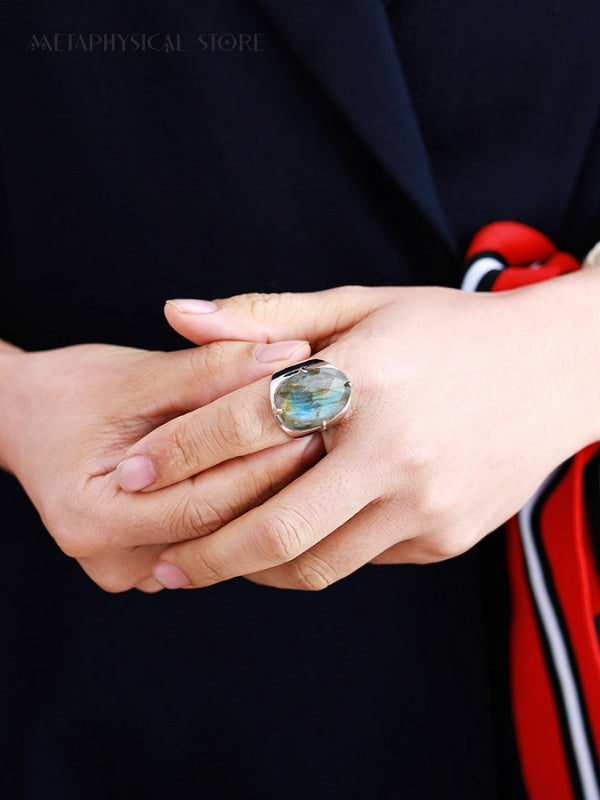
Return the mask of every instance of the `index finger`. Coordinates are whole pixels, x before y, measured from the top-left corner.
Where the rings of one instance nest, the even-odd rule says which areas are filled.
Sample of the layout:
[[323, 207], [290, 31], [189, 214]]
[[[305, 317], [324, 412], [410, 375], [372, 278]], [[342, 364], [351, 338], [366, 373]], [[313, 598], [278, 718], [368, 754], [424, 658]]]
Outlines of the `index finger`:
[[[265, 378], [266, 383], [259, 381], [239, 389], [240, 382], [228, 385], [217, 379], [210, 402], [172, 419], [148, 434], [131, 447], [117, 468], [117, 479], [122, 490], [132, 492], [150, 488], [156, 490], [179, 482], [224, 461], [284, 443], [287, 439], [273, 422], [268, 409], [268, 382], [271, 378]], [[259, 357], [263, 372], [276, 370], [291, 362], [300, 360], [311, 352], [307, 342], [293, 341], [260, 345]], [[212, 390], [206, 388], [205, 395]]]
[[230, 393], [198, 409], [171, 420], [148, 434], [135, 445], [117, 468], [117, 478], [123, 490], [132, 491], [149, 488], [153, 491], [175, 484], [231, 459], [289, 442], [289, 438], [274, 421], [269, 402], [269, 377]]

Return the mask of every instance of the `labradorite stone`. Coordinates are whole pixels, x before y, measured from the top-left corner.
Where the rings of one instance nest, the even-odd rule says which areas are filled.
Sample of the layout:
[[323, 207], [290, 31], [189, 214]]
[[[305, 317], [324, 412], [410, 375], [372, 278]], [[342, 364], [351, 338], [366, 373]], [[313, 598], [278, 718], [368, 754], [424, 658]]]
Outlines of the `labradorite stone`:
[[296, 431], [304, 431], [316, 428], [336, 417], [347, 405], [350, 397], [350, 388], [347, 377], [339, 370], [334, 367], [328, 366], [312, 366], [297, 372], [282, 380], [274, 394], [274, 405], [280, 412], [281, 421], [289, 428]]

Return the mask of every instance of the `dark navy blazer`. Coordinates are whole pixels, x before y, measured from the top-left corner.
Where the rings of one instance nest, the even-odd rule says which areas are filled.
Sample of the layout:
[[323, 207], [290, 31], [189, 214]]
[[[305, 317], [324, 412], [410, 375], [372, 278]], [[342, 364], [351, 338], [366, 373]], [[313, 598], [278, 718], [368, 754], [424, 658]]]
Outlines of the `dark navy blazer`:
[[[30, 350], [94, 341], [171, 350], [186, 345], [163, 321], [161, 307], [167, 296], [215, 297], [243, 291], [311, 290], [341, 284], [459, 284], [462, 254], [472, 234], [487, 221], [511, 218], [536, 226], [580, 257], [600, 236], [599, 5], [591, 0], [526, 0], [518, 3], [396, 0], [387, 11], [381, 0], [147, 0], [23, 0], [0, 9], [2, 112], [0, 127], [2, 281], [0, 291], [0, 336]], [[89, 581], [75, 562], [61, 554], [13, 478], [1, 475], [4, 556], [0, 625], [1, 778], [8, 798], [83, 800], [114, 798], [304, 798], [518, 798], [520, 786], [511, 734], [505, 663], [508, 608], [501, 533], [496, 533], [464, 557], [434, 566], [366, 567], [322, 593], [281, 592], [240, 580], [196, 592], [107, 595]], [[140, 45], [156, 32], [159, 52]], [[106, 50], [91, 44], [107, 34]]]

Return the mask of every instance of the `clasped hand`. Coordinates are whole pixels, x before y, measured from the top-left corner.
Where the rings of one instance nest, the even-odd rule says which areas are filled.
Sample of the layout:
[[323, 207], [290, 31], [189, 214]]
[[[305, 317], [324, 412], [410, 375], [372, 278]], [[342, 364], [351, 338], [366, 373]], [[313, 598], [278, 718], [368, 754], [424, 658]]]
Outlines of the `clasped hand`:
[[10, 355], [4, 360], [0, 394], [2, 421], [0, 428], [0, 463], [19, 479], [62, 551], [76, 558], [91, 578], [107, 591], [122, 591], [135, 587], [150, 592], [163, 588], [152, 576], [152, 569], [166, 545], [210, 533], [287, 484], [320, 455], [319, 442], [290, 441], [260, 453], [230, 459], [214, 469], [188, 479], [150, 495], [138, 495], [121, 491], [114, 471], [130, 446], [151, 430], [177, 416], [204, 405], [292, 361], [304, 358], [310, 353], [307, 342], [280, 342], [272, 346], [225, 341], [169, 354], [102, 345], [83, 345], [48, 351]]
[[[215, 341], [306, 339], [314, 355], [334, 364], [353, 380], [351, 410], [337, 426], [307, 438], [323, 442], [325, 455], [307, 470], [278, 475], [279, 489], [248, 504], [247, 484], [264, 483], [274, 448], [290, 448], [290, 440], [272, 418], [267, 376], [228, 392], [226, 386], [213, 387], [213, 400], [158, 427], [131, 447], [116, 473], [122, 487], [150, 505], [155, 496], [158, 516], [164, 525], [166, 491], [189, 490], [191, 479], [196, 492], [230, 466], [219, 503], [230, 511], [203, 537], [206, 526], [196, 524], [183, 541], [163, 549], [153, 576], [166, 588], [201, 587], [241, 575], [270, 586], [321, 590], [368, 562], [432, 562], [461, 554], [517, 512], [549, 472], [578, 449], [594, 440], [592, 398], [581, 377], [581, 363], [558, 344], [573, 322], [570, 315], [557, 319], [555, 287], [532, 287], [498, 295], [474, 295], [443, 288], [377, 288], [345, 287], [312, 294], [246, 295], [210, 303], [202, 301], [171, 301], [165, 308], [170, 325], [202, 348]], [[567, 303], [580, 276], [561, 278]], [[563, 379], [549, 391], [550, 380], [558, 373]]]
[[[0, 464], [18, 477], [62, 551], [76, 558], [93, 580], [108, 591], [204, 586], [239, 576], [276, 587], [322, 589], [367, 563], [432, 562], [461, 554], [517, 511], [552, 469], [583, 446], [600, 439], [600, 399], [594, 347], [573, 347], [574, 342], [595, 344], [595, 295], [598, 270], [588, 270], [535, 286], [495, 295], [474, 295], [446, 288], [345, 287], [309, 294], [247, 295], [216, 301], [173, 301], [165, 307], [169, 323], [197, 346], [168, 354], [102, 345], [83, 345], [44, 352], [10, 354], [2, 359]], [[322, 433], [291, 440], [274, 421], [269, 400], [270, 373], [313, 356], [334, 363], [353, 383], [351, 408], [339, 424]]]

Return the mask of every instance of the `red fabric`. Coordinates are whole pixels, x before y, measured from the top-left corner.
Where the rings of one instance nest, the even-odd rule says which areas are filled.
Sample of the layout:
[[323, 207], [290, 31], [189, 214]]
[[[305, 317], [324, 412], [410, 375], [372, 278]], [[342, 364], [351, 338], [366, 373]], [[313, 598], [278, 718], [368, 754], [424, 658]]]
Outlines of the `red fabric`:
[[[567, 800], [576, 797], [577, 780], [568, 757], [568, 724], [560, 712], [560, 691], [557, 687], [556, 672], [540, 622], [526, 565], [519, 517], [507, 522], [507, 554], [512, 606], [510, 642], [510, 670], [513, 713], [517, 740], [525, 784], [531, 800]], [[600, 579], [595, 564], [584, 491], [584, 469], [599, 450], [600, 445], [592, 445], [573, 457], [540, 506], [538, 542], [552, 589], [553, 607], [557, 607], [565, 638], [575, 663], [574, 672], [580, 685], [583, 712], [591, 738], [591, 750], [597, 758], [600, 753], [600, 647], [593, 617], [600, 615]], [[467, 252], [467, 263], [475, 263], [478, 257], [494, 255], [507, 266], [494, 279], [492, 291], [509, 290], [580, 269], [580, 263], [570, 254], [562, 252], [541, 232], [519, 223], [499, 222], [487, 226], [476, 234]]]
[[494, 284], [493, 291], [499, 291], [517, 288], [549, 279], [565, 273], [575, 271], [580, 268], [579, 262], [567, 253], [559, 252], [554, 254], [542, 266], [522, 267], [510, 267], [502, 271]]
[[470, 261], [476, 254], [484, 252], [494, 252], [503, 257], [509, 266], [528, 266], [539, 261], [545, 261], [558, 250], [555, 244], [547, 237], [536, 229], [518, 222], [504, 221], [490, 224], [481, 229], [473, 238], [465, 256]]
[[560, 724], [545, 661], [541, 639], [529, 590], [517, 521], [514, 517], [507, 525], [507, 547], [512, 599], [510, 669], [513, 716], [524, 782], [531, 799], [571, 798], [571, 785], [564, 753]]
[[571, 462], [568, 470], [543, 507], [541, 523], [545, 548], [552, 570], [555, 585], [566, 620], [571, 642], [574, 649], [586, 699], [590, 708], [599, 712], [590, 716], [595, 740], [600, 743], [600, 650], [593, 617], [600, 612], [600, 607], [594, 603], [598, 596], [599, 583], [595, 575], [595, 567], [591, 545], [591, 538], [587, 529], [586, 512], [583, 500], [583, 472], [587, 463], [597, 452], [599, 446], [595, 445], [578, 453]]

